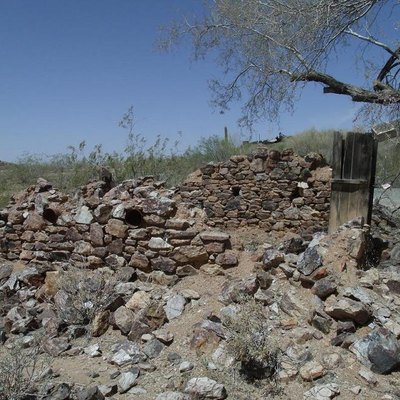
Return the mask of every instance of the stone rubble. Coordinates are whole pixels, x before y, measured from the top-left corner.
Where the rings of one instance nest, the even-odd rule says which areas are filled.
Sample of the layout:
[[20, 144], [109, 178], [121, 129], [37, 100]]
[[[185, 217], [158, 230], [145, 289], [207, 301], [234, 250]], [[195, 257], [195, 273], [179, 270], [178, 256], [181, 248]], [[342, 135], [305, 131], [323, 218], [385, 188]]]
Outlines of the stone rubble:
[[[79, 197], [63, 196], [44, 180], [14, 196], [9, 206], [1, 212], [0, 247], [0, 353], [17, 345], [27, 350], [35, 347], [37, 337], [41, 337], [41, 349], [55, 360], [67, 360], [74, 357], [93, 368], [85, 372], [91, 384], [84, 388], [51, 373], [44, 399], [79, 399], [128, 398], [168, 400], [247, 398], [244, 392], [249, 386], [254, 399], [261, 395], [260, 386], [273, 392], [276, 388], [296, 394], [296, 398], [321, 400], [354, 396], [373, 399], [396, 398], [390, 386], [400, 367], [400, 283], [398, 247], [394, 237], [388, 250], [355, 220], [329, 235], [318, 231], [326, 227], [330, 171], [317, 156], [303, 159], [288, 152], [257, 152], [248, 157], [235, 156], [225, 163], [206, 165], [175, 191], [168, 190], [150, 177], [127, 181], [107, 191], [101, 182], [93, 182], [81, 188]], [[266, 324], [262, 330], [253, 332], [251, 326], [243, 326], [253, 342], [261, 346], [264, 336], [279, 357], [270, 365], [257, 364], [255, 371], [266, 373], [256, 385], [246, 378], [253, 368], [246, 358], [233, 352], [231, 345], [234, 320], [250, 313], [245, 307], [252, 302], [261, 307]], [[239, 275], [244, 251], [234, 234], [221, 231], [230, 227], [236, 229], [245, 226], [276, 232], [276, 240], [258, 245], [251, 255], [253, 269]], [[199, 205], [206, 211], [206, 219], [190, 217]], [[215, 283], [220, 292], [210, 294], [202, 279]], [[66, 277], [80, 276], [67, 287]], [[240, 377], [240, 386], [232, 384], [233, 376]], [[184, 213], [178, 212], [183, 202], [189, 207]], [[382, 256], [382, 264], [377, 264], [376, 253]], [[176, 330], [181, 323], [183, 328], [179, 336]], [[379, 230], [386, 226], [380, 220]]]

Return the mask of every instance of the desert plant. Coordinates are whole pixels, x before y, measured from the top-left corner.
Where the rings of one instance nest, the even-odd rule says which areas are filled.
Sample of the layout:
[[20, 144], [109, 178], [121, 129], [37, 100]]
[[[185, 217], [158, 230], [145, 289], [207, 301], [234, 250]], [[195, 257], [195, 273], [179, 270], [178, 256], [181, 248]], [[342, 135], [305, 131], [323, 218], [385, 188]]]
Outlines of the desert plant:
[[253, 381], [261, 379], [268, 379], [271, 381], [275, 381], [280, 368], [280, 349], [271, 337], [269, 327], [268, 319], [264, 308], [252, 298], [248, 297], [243, 297], [240, 302], [240, 310], [226, 321], [227, 335], [227, 349], [240, 363], [240, 373], [249, 381]]
[[54, 301], [57, 312], [59, 316], [65, 323], [70, 324], [87, 325], [93, 320], [97, 313], [104, 309], [113, 295], [113, 290], [116, 282], [114, 278], [104, 271], [98, 270], [94, 271], [83, 268], [73, 267], [69, 267], [69, 269], [62, 272], [59, 281], [59, 290], [56, 295]]
[[41, 353], [40, 346], [37, 344], [27, 349], [22, 348], [22, 346], [16, 345], [11, 349], [4, 348], [4, 354], [1, 355], [0, 362], [0, 400], [31, 400], [40, 398], [40, 389], [44, 384], [44, 373], [46, 369], [46, 361], [38, 355]]

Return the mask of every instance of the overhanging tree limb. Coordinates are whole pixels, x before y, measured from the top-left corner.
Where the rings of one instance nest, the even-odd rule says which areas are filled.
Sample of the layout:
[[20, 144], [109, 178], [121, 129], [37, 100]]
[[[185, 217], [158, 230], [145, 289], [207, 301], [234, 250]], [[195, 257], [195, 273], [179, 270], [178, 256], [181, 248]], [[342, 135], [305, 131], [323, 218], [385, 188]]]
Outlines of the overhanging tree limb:
[[372, 91], [348, 83], [342, 82], [327, 74], [316, 71], [310, 71], [305, 73], [297, 75], [292, 75], [291, 81], [296, 82], [300, 81], [309, 82], [314, 82], [321, 83], [325, 86], [323, 90], [324, 93], [330, 93], [350, 96], [353, 101], [386, 105], [387, 104], [400, 103], [400, 91], [386, 87], [379, 91]]

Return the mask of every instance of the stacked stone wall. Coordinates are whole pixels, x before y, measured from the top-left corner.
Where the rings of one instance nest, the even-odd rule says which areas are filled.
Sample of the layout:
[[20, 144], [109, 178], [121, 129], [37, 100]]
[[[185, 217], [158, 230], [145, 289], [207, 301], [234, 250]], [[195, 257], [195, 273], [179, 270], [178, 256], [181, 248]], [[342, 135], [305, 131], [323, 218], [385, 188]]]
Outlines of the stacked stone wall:
[[[142, 272], [171, 275], [190, 273], [191, 269], [210, 263], [231, 266], [237, 261], [224, 252], [230, 247], [230, 236], [215, 229], [236, 228], [246, 226], [257, 226], [267, 231], [292, 231], [306, 236], [326, 228], [328, 219], [331, 169], [323, 166], [323, 160], [316, 154], [302, 158], [289, 151], [280, 152], [259, 149], [248, 156], [234, 156], [225, 162], [208, 164], [188, 177], [182, 186], [174, 190], [165, 189], [162, 182], [157, 182], [151, 177], [126, 181], [111, 189], [106, 182], [93, 182], [81, 188], [79, 193], [73, 197], [58, 192], [45, 180], [39, 179], [37, 184], [14, 196], [8, 207], [0, 212], [0, 255], [11, 260], [20, 260], [26, 263], [66, 262], [93, 268], [107, 266], [114, 269], [129, 266]], [[213, 228], [213, 232], [201, 231], [195, 219], [178, 219], [176, 214], [179, 203], [182, 208], [200, 207], [205, 211], [207, 224]]]
[[73, 199], [54, 190], [48, 182], [39, 179], [38, 184], [14, 196], [9, 206], [0, 213], [0, 255], [11, 260], [20, 260], [25, 263], [44, 263], [53, 262], [73, 264], [91, 268], [107, 266], [115, 270], [129, 265], [142, 273], [152, 273], [154, 279], [167, 283], [171, 276], [191, 274], [202, 265], [220, 260], [219, 264], [223, 267], [226, 261], [224, 257], [217, 257], [230, 247], [229, 235], [221, 232], [199, 232], [195, 225], [195, 221], [175, 218], [177, 207], [173, 195], [173, 191], [164, 189], [162, 183], [156, 182], [150, 177], [139, 180], [130, 180], [108, 191], [104, 182], [93, 182], [82, 188], [80, 193]]
[[257, 226], [267, 231], [291, 231], [306, 235], [327, 228], [329, 210], [331, 169], [325, 165], [320, 155], [310, 154], [304, 158], [294, 155], [291, 149], [281, 152], [260, 148], [248, 156], [234, 156], [225, 162], [208, 164], [188, 177], [179, 190], [179, 200], [185, 203], [189, 207], [199, 207], [205, 210], [208, 225], [224, 228], [237, 228], [243, 226]]

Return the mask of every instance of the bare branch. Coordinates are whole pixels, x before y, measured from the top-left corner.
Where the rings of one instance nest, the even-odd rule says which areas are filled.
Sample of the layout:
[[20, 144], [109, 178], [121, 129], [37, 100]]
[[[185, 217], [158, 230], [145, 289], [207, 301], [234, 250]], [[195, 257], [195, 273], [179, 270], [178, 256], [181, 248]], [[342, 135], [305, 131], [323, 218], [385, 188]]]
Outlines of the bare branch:
[[387, 88], [377, 92], [364, 89], [360, 87], [339, 81], [329, 75], [315, 71], [310, 71], [304, 74], [293, 76], [292, 80], [296, 81], [317, 82], [325, 85], [324, 90], [323, 88], [324, 93], [332, 93], [336, 94], [347, 95], [351, 97], [354, 102], [362, 102], [378, 104], [391, 104], [400, 102], [400, 91]]

